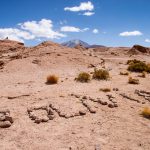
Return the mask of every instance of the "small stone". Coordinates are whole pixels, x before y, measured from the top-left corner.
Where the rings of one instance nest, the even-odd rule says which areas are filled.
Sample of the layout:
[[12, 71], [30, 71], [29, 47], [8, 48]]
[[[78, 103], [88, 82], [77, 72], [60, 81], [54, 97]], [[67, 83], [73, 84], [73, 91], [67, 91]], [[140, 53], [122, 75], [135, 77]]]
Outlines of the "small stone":
[[0, 114], [0, 121], [4, 121], [5, 119], [5, 115], [1, 113]]
[[79, 113], [81, 115], [86, 115], [86, 111], [82, 110], [80, 110]]
[[74, 96], [74, 94], [72, 93], [69, 95]]
[[91, 109], [90, 112], [92, 113], [96, 113], [96, 110]]
[[107, 105], [108, 103], [104, 101], [101, 101], [102, 106], [103, 105]]
[[95, 101], [95, 99], [90, 97], [89, 96], [89, 100], [94, 101]]
[[3, 114], [9, 113], [11, 112], [7, 109], [2, 109], [1, 107], [0, 112], [1, 113], [5, 113]]
[[0, 128], [7, 128], [11, 126], [11, 123], [8, 121], [0, 121]]
[[113, 101], [113, 98], [108, 99], [111, 101]]
[[49, 120], [53, 120], [55, 116], [53, 115], [48, 115]]
[[46, 109], [48, 110], [46, 110], [49, 116], [50, 115], [54, 115], [53, 111], [49, 108]]
[[7, 115], [5, 116], [5, 120], [11, 122], [9, 123], [13, 123], [14, 122], [12, 117]]
[[118, 107], [118, 103], [117, 105], [115, 102], [114, 107]]
[[42, 118], [42, 122], [48, 122], [49, 120], [50, 119], [46, 116]]
[[110, 108], [114, 108], [114, 105], [112, 104], [108, 104], [109, 109]]
[[87, 96], [83, 96], [82, 99], [87, 99]]
[[35, 123], [39, 124], [39, 122], [40, 124], [42, 120], [38, 118], [36, 118], [35, 121]]
[[27, 108], [27, 110], [28, 114], [33, 111], [33, 108]]
[[80, 95], [75, 95], [76, 98], [80, 98]]
[[101, 150], [101, 149], [100, 145], [95, 145], [95, 150]]
[[36, 118], [36, 116], [32, 111], [29, 115], [29, 119], [30, 118], [33, 120], [37, 119]]

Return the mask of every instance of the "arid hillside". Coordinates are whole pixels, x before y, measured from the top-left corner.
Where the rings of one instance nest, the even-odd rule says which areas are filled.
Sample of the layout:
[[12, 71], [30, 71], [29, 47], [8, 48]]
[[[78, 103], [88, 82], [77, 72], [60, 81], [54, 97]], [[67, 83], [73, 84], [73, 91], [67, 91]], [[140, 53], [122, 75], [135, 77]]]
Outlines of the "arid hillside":
[[70, 48], [48, 41], [40, 44], [34, 47], [25, 47], [24, 44], [15, 41], [5, 40], [1, 40], [0, 43], [0, 129], [0, 150], [150, 150], [150, 73], [150, 49], [137, 45], [131, 48], [125, 47], [115, 47], [85, 48], [79, 45], [74, 48]]

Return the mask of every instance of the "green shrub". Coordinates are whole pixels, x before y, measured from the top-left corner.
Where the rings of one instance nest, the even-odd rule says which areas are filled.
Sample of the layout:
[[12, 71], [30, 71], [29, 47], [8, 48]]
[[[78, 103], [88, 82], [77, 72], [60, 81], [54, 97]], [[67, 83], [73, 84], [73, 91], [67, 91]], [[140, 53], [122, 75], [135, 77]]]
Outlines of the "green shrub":
[[129, 67], [128, 68], [129, 71], [136, 72], [140, 72], [147, 71], [147, 65], [143, 62], [140, 62], [136, 63], [130, 63]]
[[134, 59], [135, 60], [128, 60], [127, 64], [129, 64], [128, 69], [129, 71], [136, 72], [145, 72], [143, 71], [148, 72], [150, 73], [150, 64], [147, 64], [144, 62]]
[[89, 82], [91, 78], [90, 74], [85, 72], [81, 72], [78, 76], [79, 77], [75, 78], [76, 81], [83, 82]]
[[102, 80], [107, 80], [110, 76], [109, 77], [109, 72], [106, 70], [101, 69], [97, 70], [95, 68], [93, 75], [93, 79]]
[[128, 59], [127, 64], [135, 63], [139, 63], [142, 62], [142, 61], [135, 59], [131, 60], [129, 60]]

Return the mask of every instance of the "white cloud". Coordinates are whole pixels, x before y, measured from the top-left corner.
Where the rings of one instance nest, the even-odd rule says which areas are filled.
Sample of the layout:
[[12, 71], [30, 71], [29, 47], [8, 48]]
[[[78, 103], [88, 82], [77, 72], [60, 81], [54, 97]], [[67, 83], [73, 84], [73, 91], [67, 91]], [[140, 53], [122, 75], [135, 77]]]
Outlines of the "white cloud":
[[64, 20], [62, 21], [59, 22], [60, 25], [67, 24], [67, 20]]
[[61, 27], [61, 31], [64, 32], [81, 32], [81, 30], [79, 28], [71, 26], [63, 26], [65, 27]]
[[145, 42], [150, 43], [150, 39], [145, 39]]
[[86, 28], [82, 29], [82, 32], [90, 30], [88, 29], [90, 28]]
[[94, 12], [89, 12], [89, 11], [82, 14], [85, 16], [91, 16], [95, 14]]
[[118, 35], [126, 37], [129, 36], [139, 36], [143, 35], [143, 33], [139, 31], [130, 31], [132, 32], [127, 31], [125, 32], [123, 32]]
[[67, 11], [79, 12], [80, 11], [90, 11], [94, 10], [94, 4], [93, 6], [92, 2], [88, 1], [89, 2], [84, 2], [80, 3], [80, 5], [79, 6], [69, 7], [65, 7], [64, 10]]
[[63, 28], [62, 26], [60, 30], [63, 32], [84, 32], [89, 30], [89, 28], [79, 29], [81, 28], [70, 26], [63, 26]]
[[24, 42], [24, 40], [30, 40], [35, 38], [34, 35], [32, 35], [29, 33], [25, 31], [19, 30], [21, 29], [11, 28], [0, 28], [0, 39], [5, 39], [7, 37], [11, 40], [16, 40], [17, 41]]
[[99, 32], [99, 30], [98, 29], [94, 29], [93, 32], [94, 34], [98, 34]]
[[56, 39], [54, 38], [58, 39], [62, 37], [66, 37], [67, 36], [63, 34], [53, 30], [53, 24], [51, 20], [46, 19], [42, 19], [42, 20], [38, 22], [36, 21], [29, 21], [19, 24], [23, 30], [25, 30], [29, 32], [37, 38], [41, 38]]

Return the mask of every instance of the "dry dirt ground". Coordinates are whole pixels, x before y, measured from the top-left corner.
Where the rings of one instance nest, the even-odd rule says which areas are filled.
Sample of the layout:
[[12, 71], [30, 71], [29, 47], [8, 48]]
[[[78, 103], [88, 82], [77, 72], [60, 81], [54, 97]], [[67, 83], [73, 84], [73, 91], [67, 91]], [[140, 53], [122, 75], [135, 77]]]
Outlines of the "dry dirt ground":
[[[0, 76], [0, 109], [9, 109], [12, 117], [14, 121], [9, 128], [0, 128], [0, 150], [150, 150], [150, 120], [143, 118], [140, 113], [144, 106], [150, 106], [150, 101], [135, 93], [136, 90], [143, 90], [150, 93], [150, 75], [148, 74], [145, 78], [137, 77], [139, 73], [132, 73], [129, 75], [140, 79], [140, 84], [136, 85], [128, 84], [128, 76], [121, 76], [119, 72], [127, 69], [127, 60], [136, 58], [150, 63], [150, 58], [149, 54], [128, 55], [129, 48], [109, 48], [102, 51], [93, 49], [85, 50], [69, 48], [50, 42], [46, 42], [31, 48], [26, 48], [21, 44], [8, 40], [6, 41], [0, 41], [0, 59], [1, 63]], [[104, 68], [108, 70], [111, 76], [110, 80], [106, 81], [102, 81], [92, 80], [88, 83], [82, 83], [74, 81], [74, 79], [80, 72], [85, 71], [91, 73], [94, 69], [91, 64], [98, 68]], [[54, 74], [60, 77], [58, 84], [52, 85], [45, 84], [46, 78], [50, 74]], [[105, 93], [98, 90], [101, 88], [111, 88], [111, 92]], [[43, 122], [38, 124], [38, 119], [43, 117]], [[47, 121], [47, 115], [49, 115], [51, 119]], [[110, 108], [109, 106], [115, 105], [116, 107]], [[38, 118], [36, 124], [34, 118]]]

